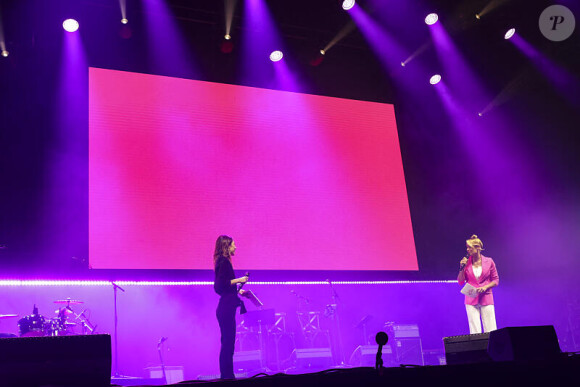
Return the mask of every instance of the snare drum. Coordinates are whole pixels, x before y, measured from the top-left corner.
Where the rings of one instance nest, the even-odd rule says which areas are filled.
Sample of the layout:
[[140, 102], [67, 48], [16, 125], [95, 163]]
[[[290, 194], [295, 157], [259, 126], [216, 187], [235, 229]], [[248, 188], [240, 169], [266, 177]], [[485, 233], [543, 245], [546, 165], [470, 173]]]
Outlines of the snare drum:
[[32, 315], [26, 316], [18, 321], [19, 332], [21, 337], [40, 336], [45, 336], [45, 320], [43, 316], [38, 314], [34, 314]]

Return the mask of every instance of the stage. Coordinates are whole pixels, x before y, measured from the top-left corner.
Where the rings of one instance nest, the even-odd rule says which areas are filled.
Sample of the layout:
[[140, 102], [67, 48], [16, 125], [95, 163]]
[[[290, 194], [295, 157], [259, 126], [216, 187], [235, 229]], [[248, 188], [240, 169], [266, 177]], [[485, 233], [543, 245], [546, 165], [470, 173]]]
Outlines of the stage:
[[243, 379], [232, 381], [214, 381], [210, 382], [190, 381], [179, 383], [180, 386], [186, 385], [217, 384], [247, 386], [274, 386], [278, 387], [295, 386], [309, 387], [314, 386], [381, 386], [385, 385], [396, 386], [421, 386], [432, 385], [463, 386], [467, 384], [475, 386], [504, 385], [517, 383], [517, 385], [560, 385], [569, 384], [573, 380], [577, 380], [577, 371], [580, 364], [580, 357], [574, 356], [555, 361], [545, 362], [506, 362], [416, 367], [391, 367], [378, 371], [373, 368], [331, 369], [316, 373], [296, 375], [290, 375], [280, 374]]
[[[423, 2], [367, 0], [355, 2], [296, 0], [146, 0], [0, 0], [0, 263], [0, 351], [0, 387], [47, 384], [34, 376], [43, 372], [52, 386], [129, 385], [236, 383], [368, 385], [397, 384], [563, 384], [578, 371], [578, 356], [454, 364], [446, 356], [444, 339], [469, 333], [465, 299], [457, 280], [469, 236], [477, 233], [482, 255], [493, 260], [499, 280], [480, 284], [487, 299], [492, 291], [496, 327], [553, 326], [562, 353], [580, 352], [580, 203], [580, 157], [577, 125], [580, 119], [580, 35], [573, 21], [580, 18], [580, 1], [554, 7], [552, 1], [428, 0]], [[246, 301], [247, 315], [236, 314], [235, 381], [218, 381], [221, 334], [216, 315], [219, 297], [214, 288], [216, 237], [228, 235], [236, 241], [232, 262], [236, 278], [251, 273], [244, 289], [253, 292], [261, 304]], [[388, 333], [382, 374], [373, 369], [376, 351], [375, 334]], [[531, 334], [525, 352], [543, 354]], [[567, 37], [546, 35], [545, 25], [565, 33]]]

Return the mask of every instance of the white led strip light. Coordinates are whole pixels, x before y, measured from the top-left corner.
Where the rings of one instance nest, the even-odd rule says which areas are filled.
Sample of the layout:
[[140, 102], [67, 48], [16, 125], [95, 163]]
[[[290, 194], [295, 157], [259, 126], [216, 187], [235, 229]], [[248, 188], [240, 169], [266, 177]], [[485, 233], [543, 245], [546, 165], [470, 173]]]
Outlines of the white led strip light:
[[[213, 281], [114, 281], [92, 280], [0, 280], [0, 286], [110, 286], [113, 282], [120, 286], [208, 286], [213, 285]], [[335, 285], [385, 285], [408, 284], [434, 284], [451, 283], [456, 284], [457, 280], [434, 280], [432, 281], [331, 281]], [[255, 285], [317, 285], [328, 285], [329, 281], [257, 281], [253, 281], [248, 284]]]

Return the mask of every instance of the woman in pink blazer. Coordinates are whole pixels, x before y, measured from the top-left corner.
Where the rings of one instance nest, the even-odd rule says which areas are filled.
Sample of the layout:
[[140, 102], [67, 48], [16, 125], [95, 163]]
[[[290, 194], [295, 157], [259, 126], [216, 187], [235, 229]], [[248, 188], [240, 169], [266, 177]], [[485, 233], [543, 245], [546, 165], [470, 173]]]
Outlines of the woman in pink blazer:
[[465, 294], [465, 305], [467, 313], [470, 332], [472, 334], [482, 332], [481, 326], [483, 323], [483, 332], [489, 332], [497, 329], [495, 315], [493, 296], [491, 289], [499, 284], [499, 278], [495, 264], [492, 258], [486, 257], [481, 254], [483, 247], [483, 243], [476, 235], [472, 235], [466, 242], [466, 246], [468, 257], [464, 257], [460, 262], [460, 271], [457, 279], [460, 285], [464, 285], [466, 282], [476, 288], [476, 293], [473, 297]]

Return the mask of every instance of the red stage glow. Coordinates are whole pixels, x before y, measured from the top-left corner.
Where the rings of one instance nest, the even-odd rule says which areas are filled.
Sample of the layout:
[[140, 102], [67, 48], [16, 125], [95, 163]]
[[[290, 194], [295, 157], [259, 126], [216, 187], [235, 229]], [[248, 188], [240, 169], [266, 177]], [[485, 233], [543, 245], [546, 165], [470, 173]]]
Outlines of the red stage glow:
[[89, 68], [89, 260], [92, 268], [130, 269], [211, 269], [214, 244], [218, 235], [227, 234], [235, 239], [239, 254], [234, 257], [236, 269], [273, 270], [418, 270], [415, 248], [394, 112], [392, 105], [109, 70]]

